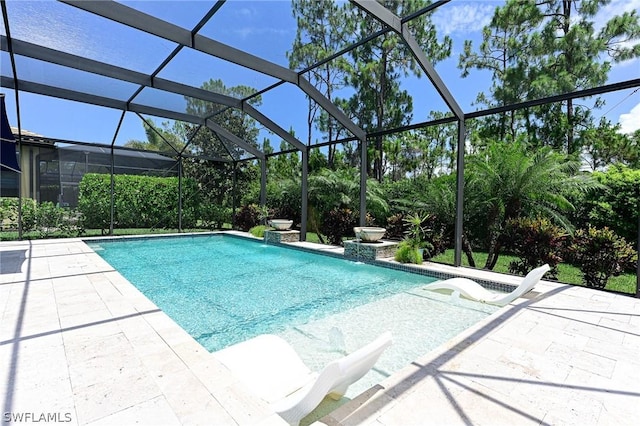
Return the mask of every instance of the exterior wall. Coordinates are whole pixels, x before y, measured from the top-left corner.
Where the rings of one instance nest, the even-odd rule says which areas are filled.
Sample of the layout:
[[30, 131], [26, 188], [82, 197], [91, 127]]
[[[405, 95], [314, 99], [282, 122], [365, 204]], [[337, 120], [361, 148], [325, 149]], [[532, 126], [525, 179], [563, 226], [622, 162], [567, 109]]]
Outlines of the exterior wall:
[[[41, 147], [23, 144], [20, 151], [19, 161], [22, 172], [20, 176], [20, 192], [22, 197], [27, 198], [31, 198], [39, 201], [38, 175], [37, 177], [38, 170], [37, 163], [38, 156], [41, 152]], [[44, 148], [43, 151], [50, 151], [52, 148]]]
[[298, 242], [300, 238], [300, 232], [296, 230], [282, 231], [269, 230], [265, 230], [264, 237], [265, 243], [270, 244], [275, 244], [289, 242]]
[[[17, 178], [12, 185], [19, 185], [20, 191], [20, 195], [24, 198], [31, 198], [39, 201], [37, 167], [37, 157], [41, 151], [41, 147], [32, 145], [23, 144], [18, 155], [18, 163], [22, 172], [18, 174], [14, 172], [7, 171], [3, 171], [3, 175], [17, 176]], [[42, 147], [43, 150], [51, 149], [47, 147]], [[19, 194], [15, 193], [14, 195], [7, 195], [10, 196], [16, 196]]]
[[382, 241], [378, 243], [363, 243], [353, 240], [344, 241], [344, 256], [350, 258], [368, 260], [372, 261], [378, 258], [392, 258], [395, 254], [398, 243], [390, 241]]

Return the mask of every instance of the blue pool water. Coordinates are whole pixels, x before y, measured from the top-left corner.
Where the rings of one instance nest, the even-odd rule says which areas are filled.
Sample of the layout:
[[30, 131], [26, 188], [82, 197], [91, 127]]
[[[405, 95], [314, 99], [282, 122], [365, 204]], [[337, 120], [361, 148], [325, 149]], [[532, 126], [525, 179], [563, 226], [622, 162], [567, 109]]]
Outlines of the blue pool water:
[[433, 282], [435, 278], [270, 245], [231, 236], [212, 235], [102, 241], [89, 243], [92, 248], [159, 307], [211, 352], [263, 333], [279, 333], [292, 326], [301, 325]]

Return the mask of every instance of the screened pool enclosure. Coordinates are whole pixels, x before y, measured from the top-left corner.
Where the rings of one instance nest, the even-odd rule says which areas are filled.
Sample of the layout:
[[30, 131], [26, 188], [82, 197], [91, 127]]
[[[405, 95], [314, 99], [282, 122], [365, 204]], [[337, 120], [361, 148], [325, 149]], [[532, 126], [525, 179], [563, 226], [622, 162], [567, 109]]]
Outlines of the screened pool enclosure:
[[[300, 236], [304, 240], [307, 234], [309, 157], [313, 149], [329, 150], [352, 145], [359, 170], [359, 222], [364, 226], [367, 210], [366, 189], [371, 155], [382, 158], [388, 138], [399, 138], [416, 131], [447, 126], [451, 142], [448, 169], [456, 173], [454, 265], [462, 264], [465, 147], [469, 123], [476, 119], [597, 96], [640, 88], [640, 78], [622, 78], [589, 87], [575, 87], [552, 94], [490, 105], [478, 103], [466, 93], [475, 89], [460, 79], [460, 71], [437, 58], [436, 50], [450, 42], [445, 35], [426, 44], [423, 30], [437, 20], [441, 29], [457, 1], [399, 2], [400, 6], [374, 1], [326, 2], [326, 10], [339, 10], [354, 27], [342, 30], [329, 48], [300, 28], [308, 2], [180, 1], [2, 1], [1, 68], [0, 82], [8, 104], [10, 125], [17, 127], [16, 148], [23, 162], [29, 154], [27, 137], [23, 135], [25, 117], [38, 99], [57, 99], [75, 107], [80, 104], [91, 110], [106, 109], [111, 115], [112, 136], [70, 138], [44, 134], [54, 142], [38, 152], [37, 168], [26, 173], [37, 177], [39, 191], [28, 175], [18, 178], [18, 197], [27, 197], [38, 191], [40, 201], [54, 201], [66, 206], [77, 204], [77, 186], [84, 173], [133, 174], [138, 173], [184, 178], [185, 161], [198, 167], [214, 167], [234, 178], [244, 164], [259, 165], [261, 188], [259, 202], [265, 204], [268, 162], [277, 156], [295, 154], [300, 159]], [[401, 84], [413, 97], [413, 104], [425, 113], [412, 115], [398, 126], [380, 121], [376, 127], [362, 125], [364, 116], [346, 112], [346, 99], [358, 94], [365, 103], [366, 91], [345, 79], [340, 91], [331, 93], [323, 82], [323, 73], [334, 72], [345, 58], [363, 57], [378, 43], [394, 41], [393, 55], [414, 64]], [[148, 140], [154, 139], [155, 147], [126, 144], [132, 138], [124, 131], [132, 120], [144, 126]], [[67, 115], [64, 126], [83, 127], [82, 115]], [[320, 17], [327, 34], [331, 34], [331, 15]], [[383, 179], [382, 160], [372, 165], [377, 178]], [[292, 54], [295, 44], [307, 54], [301, 59]], [[180, 137], [175, 139], [166, 130], [171, 126]], [[44, 110], [36, 112], [42, 117], [52, 112]], [[454, 55], [454, 56], [464, 48], [454, 45]], [[265, 148], [264, 140], [271, 140], [270, 149]], [[316, 113], [322, 120], [309, 118]], [[237, 208], [237, 193], [232, 200]]]

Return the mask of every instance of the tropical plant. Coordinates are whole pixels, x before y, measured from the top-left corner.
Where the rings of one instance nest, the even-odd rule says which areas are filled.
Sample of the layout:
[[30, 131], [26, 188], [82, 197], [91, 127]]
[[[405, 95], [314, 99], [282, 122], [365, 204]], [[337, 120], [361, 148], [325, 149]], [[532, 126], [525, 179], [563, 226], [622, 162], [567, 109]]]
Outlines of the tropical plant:
[[[309, 202], [319, 216], [323, 216], [328, 212], [334, 209], [343, 209], [347, 208], [353, 211], [359, 211], [360, 188], [359, 181], [359, 174], [357, 170], [349, 168], [337, 170], [323, 169], [320, 173], [309, 176], [308, 191]], [[374, 179], [368, 179], [366, 190], [366, 201], [368, 210], [376, 220], [382, 222], [388, 210], [388, 204], [384, 198], [384, 194], [379, 184]]]
[[520, 217], [516, 219], [511, 219], [507, 221], [503, 237], [505, 249], [506, 248], [521, 259], [509, 263], [509, 272], [519, 275], [525, 275], [534, 268], [547, 264], [551, 267], [547, 275], [552, 279], [557, 279], [558, 273], [558, 264], [563, 260], [561, 256], [568, 233], [565, 230], [555, 225], [548, 219], [539, 217], [535, 218]]
[[607, 228], [598, 229], [590, 226], [587, 230], [576, 230], [570, 249], [575, 260], [580, 265], [584, 283], [588, 286], [603, 289], [610, 277], [619, 275], [626, 270], [630, 270], [638, 259], [638, 254], [626, 240]]
[[405, 234], [405, 241], [412, 246], [419, 249], [424, 247], [427, 242], [426, 239], [428, 231], [424, 225], [430, 216], [419, 213], [411, 214], [404, 218], [404, 220], [407, 225], [407, 230]]
[[252, 235], [258, 238], [263, 238], [266, 230], [270, 228], [264, 225], [259, 225], [252, 227], [248, 232]]
[[421, 264], [423, 259], [418, 249], [412, 245], [407, 241], [401, 241], [398, 245], [394, 258], [397, 262], [406, 263]]
[[329, 243], [333, 245], [342, 245], [342, 238], [347, 235], [353, 235], [353, 229], [357, 224], [358, 216], [356, 212], [348, 208], [334, 208], [324, 215], [320, 231], [327, 237]]
[[564, 229], [571, 230], [572, 226], [564, 214], [574, 208], [565, 195], [571, 190], [586, 192], [600, 186], [590, 176], [578, 173], [580, 164], [574, 161], [570, 161], [548, 148], [541, 148], [532, 153], [527, 152], [522, 143], [490, 143], [486, 148], [470, 158], [465, 176], [467, 185], [465, 189], [469, 200], [474, 210], [471, 214], [475, 220], [474, 233], [476, 237], [484, 239], [488, 255], [484, 268], [493, 269], [499, 256], [502, 244], [501, 236], [508, 221], [524, 215], [545, 217]]
[[401, 240], [405, 236], [407, 229], [407, 225], [404, 220], [404, 216], [401, 212], [388, 217], [386, 225], [386, 234], [387, 238], [395, 240]]
[[247, 204], [249, 205], [242, 206], [236, 215], [235, 220], [235, 226], [239, 229], [245, 232], [258, 225], [260, 221], [260, 214], [258, 206], [255, 204]]
[[299, 223], [301, 219], [301, 180], [298, 176], [297, 178], [279, 178], [271, 179], [267, 182], [266, 191], [266, 202], [271, 208], [273, 217], [293, 219], [295, 223]]
[[272, 211], [268, 206], [264, 205], [258, 205], [257, 207], [256, 205], [257, 213], [257, 217], [260, 224], [266, 225], [267, 221], [271, 216], [272, 218]]

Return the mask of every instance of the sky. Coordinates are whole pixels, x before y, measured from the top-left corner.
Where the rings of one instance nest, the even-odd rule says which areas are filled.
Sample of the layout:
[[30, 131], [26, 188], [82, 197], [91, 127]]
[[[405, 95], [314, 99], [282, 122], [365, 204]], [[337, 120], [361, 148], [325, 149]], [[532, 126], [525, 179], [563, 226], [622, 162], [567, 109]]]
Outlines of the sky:
[[[40, 1], [7, 0], [11, 34], [14, 38], [37, 43], [90, 58], [145, 72], [155, 69], [174, 48], [174, 44], [96, 17], [56, 2]], [[286, 53], [291, 47], [296, 31], [296, 23], [291, 14], [289, 1], [232, 1], [227, 2], [202, 30], [201, 34], [286, 67], [288, 63]], [[464, 111], [468, 113], [477, 109], [473, 102], [479, 91], [488, 92], [491, 82], [488, 72], [473, 71], [470, 77], [462, 79], [457, 64], [465, 40], [471, 39], [477, 46], [483, 26], [489, 23], [495, 7], [501, 5], [503, 1], [485, 0], [472, 1], [454, 0], [436, 10], [432, 16], [440, 37], [447, 35], [453, 39], [453, 51], [450, 58], [435, 65], [436, 70]], [[121, 115], [121, 111], [20, 92], [21, 128], [52, 138], [103, 143], [111, 143]], [[210, 78], [223, 79], [227, 86], [246, 85], [262, 90], [277, 80], [189, 49], [184, 49], [158, 76], [197, 87]], [[16, 66], [19, 77], [47, 83], [69, 85], [100, 95], [126, 99], [137, 86], [84, 76], [78, 72], [59, 72], [56, 66], [35, 64], [32, 60], [22, 59]], [[306, 101], [303, 92], [291, 84], [285, 84], [263, 96], [263, 103], [258, 109], [286, 130], [293, 128], [299, 139], [306, 140]], [[190, 30], [211, 6], [212, 1], [122, 1], [127, 5]], [[593, 113], [597, 120], [603, 115], [614, 123], [620, 123], [622, 131], [628, 133], [640, 128], [640, 91], [631, 89], [604, 95], [605, 105]], [[447, 111], [446, 106], [426, 78], [407, 77], [401, 84], [414, 98], [413, 123], [426, 121], [431, 110]], [[146, 140], [141, 120], [133, 113], [126, 113], [115, 143], [120, 146], [130, 139]], [[185, 102], [181, 96], [161, 94], [153, 89], [145, 89], [137, 100], [158, 106], [184, 108]], [[594, 20], [598, 29], [614, 14], [629, 10], [640, 10], [640, 0], [612, 0]], [[640, 77], [640, 59], [613, 65], [609, 75], [609, 83]], [[2, 88], [6, 95], [7, 111], [11, 125], [17, 125], [14, 91]], [[0, 61], [2, 75], [11, 75], [9, 56], [3, 51]], [[281, 138], [271, 135], [272, 145], [277, 146]], [[148, 117], [158, 124], [167, 119]]]

